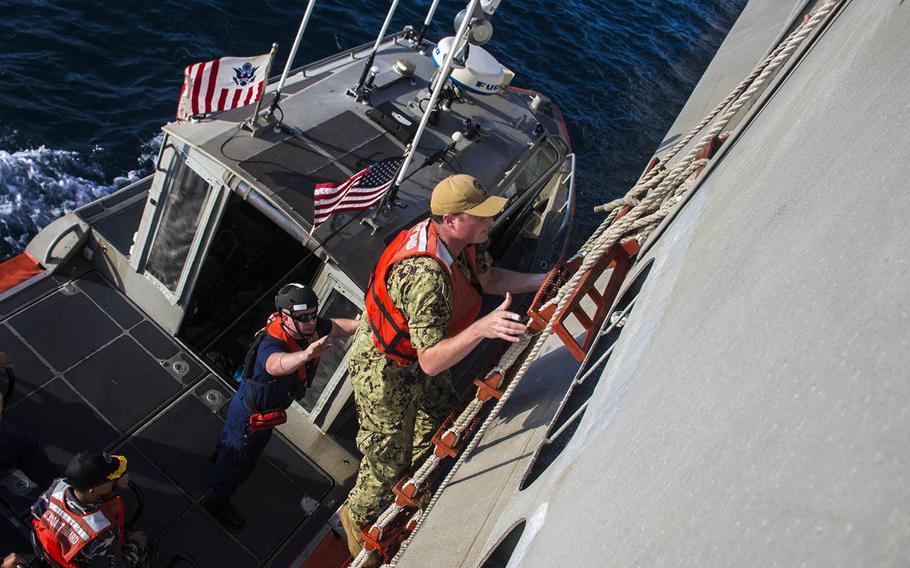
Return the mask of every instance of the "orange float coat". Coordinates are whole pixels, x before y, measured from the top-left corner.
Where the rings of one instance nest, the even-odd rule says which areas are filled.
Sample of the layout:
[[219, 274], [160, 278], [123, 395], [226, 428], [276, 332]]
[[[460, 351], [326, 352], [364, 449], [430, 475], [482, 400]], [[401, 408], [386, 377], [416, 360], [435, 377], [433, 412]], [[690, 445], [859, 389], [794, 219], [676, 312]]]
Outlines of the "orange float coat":
[[476, 252], [472, 244], [464, 250], [470, 274], [470, 279], [455, 265], [456, 261], [440, 238], [435, 226], [429, 218], [407, 230], [400, 233], [383, 252], [372, 275], [365, 300], [367, 318], [373, 333], [373, 342], [377, 349], [399, 365], [406, 366], [417, 361], [417, 353], [411, 342], [407, 320], [390, 298], [386, 284], [389, 271], [393, 265], [407, 258], [419, 256], [427, 256], [434, 259], [444, 268], [449, 281], [452, 306], [452, 317], [447, 329], [447, 336], [455, 336], [476, 321], [481, 307], [481, 297], [476, 265]]

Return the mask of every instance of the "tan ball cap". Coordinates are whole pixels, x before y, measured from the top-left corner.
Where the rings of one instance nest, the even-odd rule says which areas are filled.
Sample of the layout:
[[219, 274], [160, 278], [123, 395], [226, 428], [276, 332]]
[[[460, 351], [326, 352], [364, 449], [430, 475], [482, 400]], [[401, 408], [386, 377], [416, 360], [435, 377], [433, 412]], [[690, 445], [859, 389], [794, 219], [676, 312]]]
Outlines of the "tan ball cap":
[[507, 198], [496, 196], [489, 196], [480, 182], [472, 176], [463, 174], [457, 174], [445, 178], [437, 184], [432, 193], [430, 203], [430, 210], [433, 215], [439, 215], [465, 213], [479, 217], [492, 217], [500, 213], [507, 203]]

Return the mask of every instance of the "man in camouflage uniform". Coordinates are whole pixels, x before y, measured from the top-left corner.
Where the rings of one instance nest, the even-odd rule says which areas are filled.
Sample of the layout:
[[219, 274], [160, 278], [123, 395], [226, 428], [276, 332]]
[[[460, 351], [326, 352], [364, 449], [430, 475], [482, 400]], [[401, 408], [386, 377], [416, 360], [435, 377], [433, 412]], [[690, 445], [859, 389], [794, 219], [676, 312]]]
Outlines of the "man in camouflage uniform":
[[[522, 274], [494, 268], [485, 247], [493, 217], [501, 211], [507, 201], [502, 197], [488, 196], [479, 182], [469, 175], [454, 175], [440, 182], [433, 191], [430, 203], [432, 230], [442, 245], [438, 258], [426, 255], [409, 256], [389, 266], [385, 274], [387, 297], [404, 317], [416, 361], [409, 365], [395, 360], [382, 350], [369, 317], [369, 301], [375, 282], [367, 293], [368, 309], [361, 321], [350, 351], [349, 374], [353, 386], [359, 421], [356, 443], [363, 456], [355, 485], [340, 513], [352, 554], [356, 555], [362, 546], [360, 530], [370, 525], [393, 500], [392, 488], [413, 463], [417, 462], [429, 448], [433, 434], [458, 402], [449, 369], [463, 359], [483, 338], [498, 338], [515, 343], [525, 331], [520, 315], [507, 311], [513, 293], [537, 291], [546, 274]], [[472, 271], [484, 294], [506, 294], [506, 300], [493, 312], [475, 321], [476, 310], [463, 330], [453, 336], [451, 326], [454, 316], [452, 296], [456, 269], [470, 279]], [[451, 277], [439, 258], [453, 258]], [[381, 266], [392, 248], [396, 246], [397, 238], [379, 261]]]

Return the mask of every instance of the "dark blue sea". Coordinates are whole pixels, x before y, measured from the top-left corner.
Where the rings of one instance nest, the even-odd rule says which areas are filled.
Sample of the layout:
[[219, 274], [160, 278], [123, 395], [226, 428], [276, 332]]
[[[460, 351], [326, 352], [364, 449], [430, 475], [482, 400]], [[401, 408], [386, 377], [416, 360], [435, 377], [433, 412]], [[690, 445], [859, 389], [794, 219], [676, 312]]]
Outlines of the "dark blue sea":
[[[265, 53], [274, 40], [281, 44], [278, 69], [282, 68], [305, 7], [306, 1], [173, 0], [104, 2], [96, 0], [0, 0], [0, 260], [18, 253], [39, 229], [60, 215], [150, 173], [160, 142], [159, 127], [174, 118], [185, 65], [223, 56]], [[747, 0], [504, 0], [494, 18], [494, 38], [487, 48], [504, 64], [517, 72], [516, 85], [545, 92], [560, 106], [566, 118], [579, 166], [578, 226], [575, 239], [579, 244], [600, 221], [590, 207], [624, 193], [634, 182]], [[323, 1], [318, 3], [295, 63], [299, 65], [374, 40], [390, 2], [374, 0]], [[422, 22], [430, 1], [402, 0], [389, 31]], [[433, 40], [452, 34], [452, 17], [466, 2], [442, 1], [428, 36]]]

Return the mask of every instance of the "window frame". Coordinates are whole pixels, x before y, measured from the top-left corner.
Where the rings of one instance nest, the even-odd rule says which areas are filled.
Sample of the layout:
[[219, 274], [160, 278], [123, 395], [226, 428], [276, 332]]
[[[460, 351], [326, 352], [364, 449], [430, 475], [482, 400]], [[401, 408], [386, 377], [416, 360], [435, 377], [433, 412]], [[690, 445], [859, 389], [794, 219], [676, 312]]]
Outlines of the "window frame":
[[516, 214], [529, 203], [533, 201], [534, 196], [543, 188], [553, 175], [564, 163], [566, 155], [565, 149], [554, 139], [546, 138], [539, 143], [533, 146], [525, 156], [517, 162], [502, 181], [498, 185], [496, 195], [503, 195], [504, 190], [524, 172], [534, 157], [545, 150], [542, 146], [546, 145], [556, 152], [556, 158], [553, 164], [546, 170], [531, 184], [521, 193], [510, 198], [503, 212], [499, 214], [494, 222], [493, 233], [498, 232], [505, 220]]
[[[185, 142], [172, 141], [169, 137], [159, 157], [159, 166], [158, 170], [161, 181], [155, 192], [150, 192], [149, 199], [155, 210], [150, 220], [137, 270], [158, 289], [171, 305], [182, 304], [184, 299], [188, 297], [204, 258], [204, 254], [224, 212], [230, 190], [211, 170], [221, 169], [213, 162], [191, 149]], [[148, 266], [150, 254], [155, 244], [162, 221], [165, 207], [161, 204], [168, 199], [173, 186], [167, 185], [168, 177], [177, 160], [183, 160], [184, 164], [207, 185], [207, 194], [199, 214], [201, 219], [197, 225], [179, 277], [174, 290], [172, 290], [149, 271]]]
[[[296, 399], [291, 406], [323, 432], [327, 431], [352, 393], [350, 383], [346, 380], [350, 349], [350, 344], [311, 410], [306, 410]], [[365, 309], [364, 294], [354, 282], [332, 263], [327, 261], [314, 281], [312, 286], [319, 299], [320, 308], [325, 305], [333, 292], [337, 292], [362, 312], [356, 318], [363, 317], [363, 310]]]

